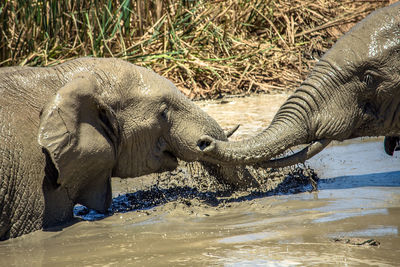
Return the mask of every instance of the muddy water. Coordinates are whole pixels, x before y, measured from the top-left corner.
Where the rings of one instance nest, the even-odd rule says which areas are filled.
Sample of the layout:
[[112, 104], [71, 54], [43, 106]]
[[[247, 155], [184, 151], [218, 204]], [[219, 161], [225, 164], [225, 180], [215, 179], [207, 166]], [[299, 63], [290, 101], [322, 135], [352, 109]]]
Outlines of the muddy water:
[[[179, 202], [173, 202], [150, 209], [115, 214], [97, 221], [83, 221], [58, 231], [46, 232], [40, 231], [12, 240], [0, 243], [0, 266], [125, 266], [129, 265], [142, 266], [337, 266], [400, 266], [400, 154], [390, 157], [384, 154], [381, 139], [363, 139], [334, 144], [306, 163], [314, 168], [322, 179], [318, 183], [319, 191], [315, 192], [254, 198], [231, 203], [221, 208], [199, 204], [189, 206]], [[280, 104], [286, 99], [284, 95], [232, 99], [225, 103], [206, 102], [198, 104], [217, 119], [220, 124], [227, 128], [237, 123], [243, 124], [236, 134], [236, 138], [252, 134], [267, 126]], [[131, 186], [133, 179], [122, 182], [114, 181], [114, 195], [120, 194]]]

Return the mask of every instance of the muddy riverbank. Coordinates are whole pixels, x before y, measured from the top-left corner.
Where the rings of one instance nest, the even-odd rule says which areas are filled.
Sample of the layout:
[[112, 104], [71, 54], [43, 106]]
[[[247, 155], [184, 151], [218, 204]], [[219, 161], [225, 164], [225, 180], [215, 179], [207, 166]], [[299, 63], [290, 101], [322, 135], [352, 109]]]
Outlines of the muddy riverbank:
[[[189, 176], [183, 171], [196, 166], [185, 167], [175, 174], [181, 179], [170, 179], [166, 176], [150, 176], [137, 179], [113, 180], [114, 208], [115, 214], [105, 217], [78, 207], [76, 212], [88, 220], [99, 219], [94, 221], [82, 221], [59, 231], [40, 231], [12, 240], [0, 242], [0, 266], [120, 266], [305, 266], [397, 266], [400, 261], [400, 154], [390, 157], [383, 152], [382, 138], [369, 139], [365, 138], [333, 144], [305, 164], [315, 170], [319, 178], [314, 177], [318, 191], [313, 191], [310, 172], [293, 168], [278, 172], [275, 179], [259, 180], [260, 188], [252, 188], [232, 194], [212, 178], [206, 184], [200, 180], [205, 171], [196, 171], [199, 177]], [[221, 101], [195, 102], [209, 113], [226, 129], [240, 122], [241, 126], [233, 138], [242, 138], [255, 133], [267, 126], [281, 103], [286, 99], [288, 95], [265, 95], [245, 98], [234, 98]], [[281, 188], [283, 173], [297, 173], [295, 179], [288, 178]], [[261, 170], [251, 170], [258, 179], [264, 175]]]

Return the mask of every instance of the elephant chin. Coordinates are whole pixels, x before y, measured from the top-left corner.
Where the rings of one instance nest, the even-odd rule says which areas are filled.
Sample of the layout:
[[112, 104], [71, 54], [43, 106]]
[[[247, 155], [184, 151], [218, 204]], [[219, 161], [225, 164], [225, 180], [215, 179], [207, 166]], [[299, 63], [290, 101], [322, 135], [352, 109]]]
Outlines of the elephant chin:
[[86, 187], [81, 191], [79, 196], [76, 202], [85, 206], [91, 209], [93, 209], [101, 213], [106, 213], [111, 204], [112, 200], [111, 179], [109, 178], [105, 181], [102, 179], [94, 180]]

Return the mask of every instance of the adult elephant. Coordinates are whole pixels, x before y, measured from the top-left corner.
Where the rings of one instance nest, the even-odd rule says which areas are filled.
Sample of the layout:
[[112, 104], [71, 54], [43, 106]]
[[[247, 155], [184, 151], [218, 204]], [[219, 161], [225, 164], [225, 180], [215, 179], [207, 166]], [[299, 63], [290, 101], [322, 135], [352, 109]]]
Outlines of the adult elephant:
[[57, 224], [64, 223], [73, 218], [73, 206], [78, 203], [104, 213], [111, 203], [110, 176], [127, 177], [134, 177], [150, 173], [175, 169], [177, 165], [177, 157], [187, 161], [201, 160], [201, 155], [197, 149], [197, 142], [201, 136], [205, 134], [217, 139], [226, 140], [226, 136], [218, 124], [183, 95], [178, 90], [171, 82], [149, 70], [121, 60], [111, 59], [82, 58], [53, 67], [42, 68], [14, 67], [0, 69], [0, 240], [16, 237], [34, 230], [53, 226]]
[[[207, 155], [209, 160], [215, 163], [226, 164], [248, 164], [265, 162], [266, 166], [279, 167], [302, 162], [320, 151], [332, 140], [342, 140], [364, 136], [391, 136], [385, 140], [385, 146], [387, 153], [391, 154], [398, 144], [400, 132], [400, 4], [399, 2], [374, 12], [352, 28], [346, 35], [339, 39], [333, 47], [320, 59], [309, 76], [286, 102], [282, 105], [268, 128], [254, 137], [242, 141], [234, 142], [219, 141], [205, 135], [199, 142], [199, 148]], [[302, 144], [309, 144], [306, 148], [291, 156], [273, 160], [269, 160], [290, 148]]]

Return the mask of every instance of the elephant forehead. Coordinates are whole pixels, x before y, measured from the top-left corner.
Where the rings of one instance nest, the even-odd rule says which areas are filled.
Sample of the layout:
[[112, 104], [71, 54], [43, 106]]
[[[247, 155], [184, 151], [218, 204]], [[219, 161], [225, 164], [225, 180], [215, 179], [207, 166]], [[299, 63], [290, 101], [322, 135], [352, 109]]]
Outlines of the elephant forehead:
[[386, 23], [384, 23], [379, 27], [373, 31], [369, 37], [370, 41], [368, 47], [368, 56], [373, 57], [377, 56], [383, 53], [383, 51], [391, 49], [400, 45], [400, 13], [395, 16], [386, 18]]
[[381, 59], [381, 57], [386, 55], [389, 50], [400, 46], [400, 2], [388, 7], [380, 9], [372, 13], [362, 21], [354, 26], [348, 33], [337, 41], [333, 47], [326, 53], [325, 58], [331, 59], [339, 65], [342, 66], [349, 65], [355, 65], [358, 61], [364, 62], [369, 59], [373, 60], [374, 58]]

